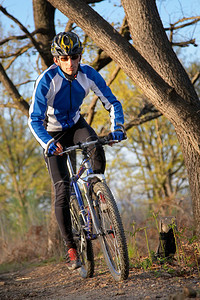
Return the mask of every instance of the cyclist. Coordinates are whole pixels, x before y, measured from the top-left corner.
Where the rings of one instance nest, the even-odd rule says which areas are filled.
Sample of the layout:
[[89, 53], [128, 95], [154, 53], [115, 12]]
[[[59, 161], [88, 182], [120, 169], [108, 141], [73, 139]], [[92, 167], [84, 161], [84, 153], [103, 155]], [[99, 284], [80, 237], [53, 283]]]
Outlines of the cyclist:
[[[111, 134], [113, 140], [122, 140], [125, 136], [123, 125], [124, 120], [122, 107], [120, 103], [112, 93], [100, 74], [90, 66], [80, 63], [83, 48], [78, 36], [72, 32], [60, 32], [54, 38], [51, 48], [54, 63], [37, 78], [32, 98], [32, 102], [29, 113], [29, 127], [34, 136], [44, 149], [44, 155], [48, 170], [54, 186], [55, 194], [55, 213], [58, 225], [67, 248], [67, 266], [71, 270], [81, 267], [72, 233], [69, 207], [70, 193], [69, 179], [66, 164], [66, 155], [58, 155], [63, 151], [63, 147], [68, 147], [81, 142], [97, 139], [95, 131], [90, 127], [80, 113], [80, 108], [83, 101], [91, 89], [98, 96], [106, 110], [110, 112], [111, 126]], [[91, 162], [95, 173], [104, 173], [106, 161], [103, 147], [97, 145]]]

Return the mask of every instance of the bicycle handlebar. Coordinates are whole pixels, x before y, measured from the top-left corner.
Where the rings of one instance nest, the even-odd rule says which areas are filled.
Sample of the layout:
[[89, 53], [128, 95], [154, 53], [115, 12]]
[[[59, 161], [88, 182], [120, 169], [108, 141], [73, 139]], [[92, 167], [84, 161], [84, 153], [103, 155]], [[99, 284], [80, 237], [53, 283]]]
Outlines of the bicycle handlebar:
[[109, 140], [108, 137], [103, 137], [105, 138], [98, 138], [97, 140], [86, 142], [82, 142], [84, 143], [79, 142], [79, 143], [73, 146], [71, 146], [67, 148], [61, 153], [58, 155], [62, 155], [62, 154], [71, 152], [77, 149], [81, 149], [83, 150], [85, 148], [89, 147], [90, 145], [94, 145], [99, 143], [99, 144], [103, 145], [117, 143], [120, 141], [114, 140]]

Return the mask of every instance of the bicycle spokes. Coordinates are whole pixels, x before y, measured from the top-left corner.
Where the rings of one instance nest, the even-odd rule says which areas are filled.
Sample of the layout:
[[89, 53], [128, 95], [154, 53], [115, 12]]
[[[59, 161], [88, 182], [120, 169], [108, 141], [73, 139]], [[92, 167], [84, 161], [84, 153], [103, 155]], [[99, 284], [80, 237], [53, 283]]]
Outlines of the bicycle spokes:
[[106, 183], [99, 182], [94, 185], [94, 191], [98, 197], [97, 213], [99, 217], [101, 230], [102, 234], [100, 237], [100, 241], [104, 255], [105, 259], [113, 277], [118, 281], [122, 279], [126, 279], [128, 276], [128, 266], [129, 264], [128, 259], [128, 255], [125, 237], [121, 220], [119, 212], [115, 201], [113, 196]]

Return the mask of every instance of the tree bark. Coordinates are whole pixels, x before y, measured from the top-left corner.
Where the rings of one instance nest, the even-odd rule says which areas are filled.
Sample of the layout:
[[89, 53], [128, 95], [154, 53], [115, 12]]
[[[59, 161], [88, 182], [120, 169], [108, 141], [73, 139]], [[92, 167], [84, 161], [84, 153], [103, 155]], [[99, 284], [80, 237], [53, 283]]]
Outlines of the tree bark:
[[35, 30], [40, 29], [40, 33], [37, 34], [37, 41], [40, 45], [42, 61], [42, 69], [44, 70], [48, 67], [53, 63], [53, 61], [50, 49], [51, 44], [54, 37], [56, 33], [55, 32], [55, 28], [54, 19], [55, 9], [50, 3], [45, 0], [33, 0], [33, 10], [34, 16]]
[[153, 68], [170, 86], [174, 87], [178, 94], [189, 102], [199, 102], [198, 98], [193, 86], [190, 81], [188, 75], [179, 61], [168, 39], [164, 29], [154, 0], [122, 0], [122, 4], [125, 10], [126, 15], [134, 46], [137, 50], [149, 63]]

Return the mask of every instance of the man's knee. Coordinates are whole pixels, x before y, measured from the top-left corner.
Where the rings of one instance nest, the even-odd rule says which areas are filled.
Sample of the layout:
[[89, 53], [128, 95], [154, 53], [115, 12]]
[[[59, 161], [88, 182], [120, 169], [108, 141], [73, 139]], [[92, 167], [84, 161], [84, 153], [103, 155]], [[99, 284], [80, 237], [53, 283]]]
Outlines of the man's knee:
[[106, 160], [105, 154], [104, 150], [102, 146], [97, 146], [96, 149], [94, 157], [93, 167], [94, 173], [103, 173], [105, 172]]

